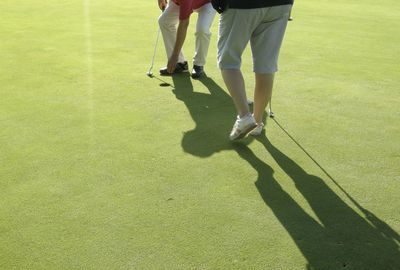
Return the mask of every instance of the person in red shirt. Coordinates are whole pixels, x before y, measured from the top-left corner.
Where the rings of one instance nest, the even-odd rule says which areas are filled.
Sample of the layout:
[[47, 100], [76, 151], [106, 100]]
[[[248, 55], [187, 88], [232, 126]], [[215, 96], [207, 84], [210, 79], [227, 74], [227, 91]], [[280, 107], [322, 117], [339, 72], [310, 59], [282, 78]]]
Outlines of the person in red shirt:
[[158, 0], [159, 8], [164, 11], [159, 17], [158, 21], [163, 38], [168, 61], [167, 67], [160, 69], [160, 75], [169, 75], [188, 71], [188, 64], [183, 54], [182, 49], [186, 36], [190, 17], [193, 12], [197, 12], [198, 16], [195, 35], [196, 39], [195, 44], [195, 53], [193, 59], [193, 63], [192, 78], [200, 78], [204, 73], [204, 68], [209, 47], [211, 34], [210, 29], [216, 13], [209, 0], [174, 0], [167, 2], [167, 0]]

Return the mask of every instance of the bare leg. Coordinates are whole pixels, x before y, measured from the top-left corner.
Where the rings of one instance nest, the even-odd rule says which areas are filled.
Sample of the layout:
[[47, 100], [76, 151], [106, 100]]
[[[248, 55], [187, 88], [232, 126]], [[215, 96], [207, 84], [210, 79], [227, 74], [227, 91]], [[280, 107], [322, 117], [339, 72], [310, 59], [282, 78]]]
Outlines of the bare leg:
[[244, 79], [240, 70], [232, 69], [225, 69], [220, 71], [221, 73], [227, 88], [232, 98], [237, 111], [239, 116], [242, 117], [250, 113], [246, 95]]
[[273, 86], [274, 76], [274, 74], [265, 74], [255, 73], [255, 78], [256, 82], [255, 84], [254, 101], [253, 112], [256, 123], [262, 123], [263, 115], [264, 112], [266, 107], [271, 99]]

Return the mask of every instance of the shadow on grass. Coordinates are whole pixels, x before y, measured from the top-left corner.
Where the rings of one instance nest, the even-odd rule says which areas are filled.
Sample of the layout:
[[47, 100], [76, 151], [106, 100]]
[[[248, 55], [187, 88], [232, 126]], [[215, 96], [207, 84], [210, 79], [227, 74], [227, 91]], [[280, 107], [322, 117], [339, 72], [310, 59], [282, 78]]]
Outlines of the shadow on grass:
[[[182, 141], [182, 147], [186, 152], [196, 156], [205, 158], [224, 150], [232, 150], [232, 145], [228, 138], [229, 133], [234, 123], [236, 113], [234, 109], [231, 97], [209, 77], [205, 76], [200, 79], [200, 82], [204, 84], [210, 93], [202, 93], [194, 91], [193, 86], [189, 74], [180, 74], [172, 77], [174, 85], [173, 93], [175, 94], [176, 98], [183, 101], [196, 125], [194, 129], [189, 131], [185, 132]], [[251, 138], [245, 140], [245, 142], [250, 142]]]
[[239, 155], [249, 163], [258, 173], [258, 178], [255, 184], [266, 205], [271, 208], [274, 214], [290, 235], [308, 262], [307, 269], [325, 270], [332, 269], [350, 269], [391, 270], [400, 269], [399, 235], [384, 222], [365, 209], [360, 208], [367, 218], [364, 218], [355, 211], [334, 192], [325, 182], [322, 178], [309, 174], [282, 152], [271, 144], [267, 137], [263, 136], [258, 139], [278, 164], [293, 181], [296, 187], [306, 200], [317, 217], [318, 221], [305, 212], [296, 202], [279, 184], [273, 175], [273, 169], [259, 158], [246, 146], [239, 143], [235, 143], [235, 148]]
[[308, 173], [282, 152], [271, 144], [264, 134], [257, 139], [271, 155], [279, 165], [293, 181], [299, 191], [307, 201], [318, 218], [318, 221], [308, 214], [297, 203], [279, 184], [273, 176], [274, 172], [272, 168], [259, 158], [245, 145], [253, 139], [250, 138], [239, 143], [231, 143], [227, 137], [233, 123], [235, 112], [230, 96], [210, 78], [204, 77], [201, 81], [208, 89], [210, 94], [195, 92], [188, 73], [173, 77], [174, 87], [173, 92], [177, 98], [185, 104], [196, 125], [194, 129], [185, 133], [182, 140], [182, 146], [185, 152], [204, 158], [223, 150], [236, 150], [240, 157], [247, 161], [258, 173], [258, 178], [255, 184], [264, 202], [273, 212], [282, 225], [290, 235], [308, 262], [307, 269], [324, 270], [350, 269], [359, 270], [400, 270], [400, 236], [384, 222], [367, 210], [361, 207], [318, 163], [279, 123], [275, 118], [274, 121], [323, 171], [346, 195], [365, 216], [361, 216], [336, 194], [326, 183], [323, 179]]

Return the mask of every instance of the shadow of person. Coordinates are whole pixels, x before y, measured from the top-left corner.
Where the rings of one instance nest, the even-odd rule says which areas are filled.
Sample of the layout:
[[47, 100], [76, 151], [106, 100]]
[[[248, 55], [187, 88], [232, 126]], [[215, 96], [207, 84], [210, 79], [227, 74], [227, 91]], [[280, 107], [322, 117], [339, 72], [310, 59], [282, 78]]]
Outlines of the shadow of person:
[[[332, 269], [350, 269], [391, 270], [400, 269], [400, 258], [398, 236], [388, 225], [374, 216], [375, 222], [371, 223], [361, 216], [341, 199], [321, 178], [307, 173], [292, 160], [272, 145], [264, 135], [258, 139], [268, 151], [279, 165], [294, 182], [297, 188], [307, 201], [318, 219], [312, 217], [282, 188], [274, 177], [272, 168], [254, 154], [247, 146], [238, 143], [233, 146], [238, 154], [250, 164], [258, 173], [258, 178], [255, 184], [262, 198], [292, 238], [295, 243], [308, 262], [307, 269], [327, 270]], [[379, 228], [374, 224], [380, 224]]]
[[[189, 74], [181, 74], [172, 76], [174, 87], [173, 92], [178, 100], [183, 101], [195, 123], [195, 128], [184, 133], [181, 144], [184, 151], [193, 155], [204, 158], [224, 150], [232, 150], [232, 145], [228, 138], [228, 135], [234, 123], [236, 113], [230, 96], [209, 77], [203, 76], [199, 81], [204, 84], [210, 93], [195, 92], [190, 78]], [[245, 142], [249, 142], [248, 138]]]

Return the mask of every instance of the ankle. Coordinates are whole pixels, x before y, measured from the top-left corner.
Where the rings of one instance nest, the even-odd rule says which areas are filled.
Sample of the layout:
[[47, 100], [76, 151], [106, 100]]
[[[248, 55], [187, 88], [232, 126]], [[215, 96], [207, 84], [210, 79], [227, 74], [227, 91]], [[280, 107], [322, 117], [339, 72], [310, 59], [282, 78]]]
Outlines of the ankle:
[[262, 117], [256, 117], [253, 112], [252, 116], [253, 116], [255, 120], [257, 125], [263, 124]]

